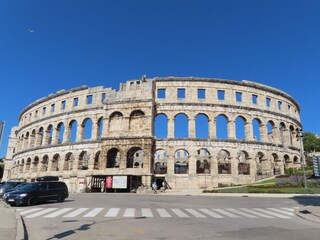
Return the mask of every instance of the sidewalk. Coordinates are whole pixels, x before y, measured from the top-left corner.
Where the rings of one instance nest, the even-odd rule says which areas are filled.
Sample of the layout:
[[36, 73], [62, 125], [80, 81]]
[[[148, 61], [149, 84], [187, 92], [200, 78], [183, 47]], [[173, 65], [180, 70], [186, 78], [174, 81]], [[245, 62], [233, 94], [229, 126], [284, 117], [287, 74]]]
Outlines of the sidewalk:
[[301, 218], [303, 218], [303, 219], [317, 223], [320, 223], [320, 206], [305, 206], [295, 210], [295, 214]]
[[0, 240], [23, 240], [24, 238], [24, 233], [23, 224], [21, 218], [19, 214], [15, 212], [15, 210], [6, 204], [1, 200], [0, 201], [0, 217], [1, 221], [0, 228]]

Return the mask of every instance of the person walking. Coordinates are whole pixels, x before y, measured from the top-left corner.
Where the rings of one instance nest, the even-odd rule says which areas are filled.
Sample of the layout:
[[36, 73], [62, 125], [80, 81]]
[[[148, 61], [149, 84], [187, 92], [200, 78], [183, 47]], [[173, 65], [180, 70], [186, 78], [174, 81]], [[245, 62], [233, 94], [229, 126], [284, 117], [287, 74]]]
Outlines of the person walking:
[[154, 192], [154, 194], [157, 194], [157, 185], [155, 181], [152, 183], [152, 188]]

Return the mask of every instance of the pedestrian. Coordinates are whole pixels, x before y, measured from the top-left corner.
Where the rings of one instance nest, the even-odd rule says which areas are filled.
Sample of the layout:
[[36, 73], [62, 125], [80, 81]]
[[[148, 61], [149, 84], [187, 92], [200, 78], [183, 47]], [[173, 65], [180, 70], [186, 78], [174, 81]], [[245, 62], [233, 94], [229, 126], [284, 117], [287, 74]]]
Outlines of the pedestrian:
[[165, 194], [166, 188], [165, 181], [163, 181], [162, 184], [163, 191]]
[[154, 194], [157, 194], [157, 185], [155, 181], [152, 183], [152, 188], [154, 192]]

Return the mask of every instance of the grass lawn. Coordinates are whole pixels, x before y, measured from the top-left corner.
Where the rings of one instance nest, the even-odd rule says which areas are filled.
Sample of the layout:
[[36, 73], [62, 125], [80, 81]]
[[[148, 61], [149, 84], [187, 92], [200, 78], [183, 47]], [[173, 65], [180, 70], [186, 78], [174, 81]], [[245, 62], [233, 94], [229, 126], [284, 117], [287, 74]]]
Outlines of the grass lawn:
[[295, 194], [320, 194], [320, 188], [310, 188], [304, 189], [306, 188], [288, 187], [269, 187], [271, 186], [266, 187], [260, 186], [262, 187], [256, 186], [244, 186], [246, 187], [227, 188], [223, 189], [209, 190], [203, 192], [214, 193], [277, 193], [282, 194], [280, 193]]

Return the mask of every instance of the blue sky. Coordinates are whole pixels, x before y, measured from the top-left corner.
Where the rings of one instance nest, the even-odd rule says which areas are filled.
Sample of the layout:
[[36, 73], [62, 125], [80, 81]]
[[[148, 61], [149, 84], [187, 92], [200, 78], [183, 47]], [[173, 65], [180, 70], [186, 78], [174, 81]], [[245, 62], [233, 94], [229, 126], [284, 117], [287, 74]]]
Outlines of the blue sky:
[[117, 89], [120, 82], [139, 78], [145, 74], [149, 77], [182, 76], [212, 77], [239, 80], [246, 79], [278, 88], [292, 95], [301, 105], [301, 118], [304, 130], [320, 134], [319, 124], [320, 112], [318, 104], [320, 85], [319, 79], [320, 67], [320, 1], [316, 0], [278, 0], [258, 1], [254, 0], [194, 1], [181, 0], [141, 1], [61, 1], [27, 1], [1, 0], [0, 5], [0, 75], [1, 83], [0, 106], [0, 119], [6, 122], [3, 142], [0, 151], [0, 157], [5, 155], [10, 128], [17, 124], [19, 113], [29, 104], [38, 99], [62, 89], [68, 89], [84, 85], [113, 87]]

